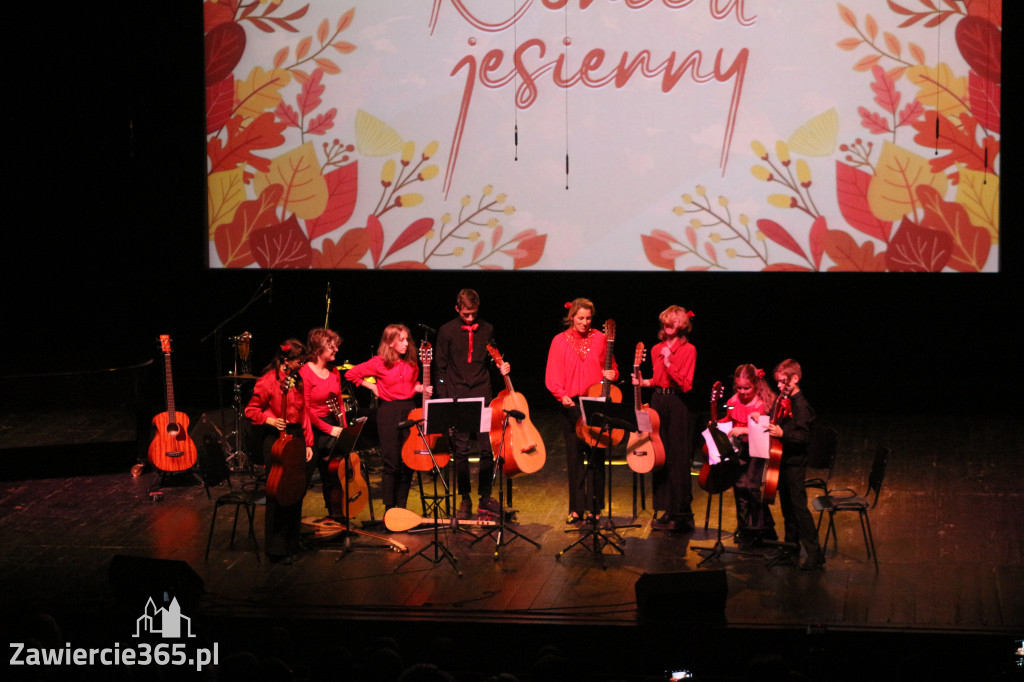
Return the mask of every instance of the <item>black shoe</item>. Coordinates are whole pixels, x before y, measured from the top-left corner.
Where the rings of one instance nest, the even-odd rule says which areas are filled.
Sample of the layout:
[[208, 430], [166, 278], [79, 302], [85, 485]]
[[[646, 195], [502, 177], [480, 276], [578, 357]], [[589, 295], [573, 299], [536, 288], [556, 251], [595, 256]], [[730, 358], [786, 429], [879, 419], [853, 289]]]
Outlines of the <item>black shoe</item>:
[[824, 558], [820, 559], [816, 557], [807, 557], [799, 562], [798, 568], [803, 571], [808, 571], [823, 570], [825, 565]]
[[455, 517], [459, 520], [469, 520], [472, 514], [472, 500], [468, 497], [463, 497]]
[[689, 515], [676, 519], [675, 523], [675, 527], [671, 532], [680, 533], [689, 533], [695, 531], [695, 521], [693, 516]]
[[676, 530], [676, 522], [663, 516], [661, 519], [656, 519], [652, 521], [651, 526], [652, 530], [671, 532]]

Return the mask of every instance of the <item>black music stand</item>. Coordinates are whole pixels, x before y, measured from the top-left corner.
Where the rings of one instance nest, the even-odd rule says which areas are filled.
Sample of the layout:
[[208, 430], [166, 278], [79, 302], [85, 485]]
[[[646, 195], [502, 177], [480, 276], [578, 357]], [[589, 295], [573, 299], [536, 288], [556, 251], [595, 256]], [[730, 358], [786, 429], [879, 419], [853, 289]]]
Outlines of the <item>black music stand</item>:
[[[580, 533], [580, 537], [557, 554], [558, 559], [576, 545], [582, 545], [592, 553], [603, 557], [603, 547], [610, 546], [620, 554], [626, 554], [623, 548], [617, 541], [625, 541], [617, 531], [621, 529], [639, 527], [639, 524], [615, 525], [612, 516], [612, 440], [611, 433], [613, 429], [622, 429], [628, 432], [636, 432], [638, 428], [635, 406], [597, 399], [581, 398], [580, 405], [585, 425], [592, 427], [600, 427], [602, 435], [600, 442], [606, 442], [605, 448], [593, 447], [593, 454], [604, 449], [606, 460], [601, 461], [592, 456], [588, 458], [588, 467], [607, 466], [606, 480], [608, 495], [608, 512], [607, 521], [604, 526], [599, 525], [595, 510], [601, 507], [599, 497], [603, 492], [593, 488], [592, 513], [591, 517], [581, 522], [585, 525], [580, 528], [567, 530], [566, 533]], [[590, 547], [584, 544], [588, 539], [593, 541]]]
[[698, 564], [698, 568], [713, 558], [719, 558], [724, 554], [732, 554], [744, 556], [763, 556], [759, 553], [727, 548], [722, 544], [722, 512], [724, 492], [726, 488], [730, 488], [734, 486], [740, 474], [738, 457], [727, 435], [718, 429], [717, 424], [711, 422], [708, 426], [712, 441], [722, 461], [713, 467], [723, 467], [720, 471], [713, 474], [718, 479], [711, 488], [719, 488], [717, 493], [709, 492], [709, 506], [713, 495], [718, 494], [718, 524], [716, 542], [712, 547], [690, 547], [703, 557]]
[[[509, 411], [504, 409], [504, 417], [502, 423], [502, 434], [498, 451], [495, 455], [495, 470], [492, 479], [498, 487], [500, 516], [497, 527], [486, 531], [474, 541], [474, 543], [497, 532], [494, 554], [495, 561], [499, 558], [501, 548], [520, 537], [540, 549], [541, 545], [534, 540], [511, 528], [506, 528], [506, 515], [504, 496], [504, 477], [503, 473], [505, 437], [510, 417]], [[510, 538], [505, 538], [506, 529], [511, 534]]]

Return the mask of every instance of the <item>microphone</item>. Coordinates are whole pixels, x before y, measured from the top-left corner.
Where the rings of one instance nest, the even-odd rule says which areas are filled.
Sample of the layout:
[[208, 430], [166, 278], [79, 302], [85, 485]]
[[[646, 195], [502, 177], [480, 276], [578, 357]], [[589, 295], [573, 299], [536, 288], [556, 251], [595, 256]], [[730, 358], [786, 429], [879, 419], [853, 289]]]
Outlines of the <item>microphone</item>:
[[420, 323], [418, 327], [426, 331], [426, 332], [436, 334], [437, 330], [424, 324]]
[[526, 417], [525, 413], [518, 410], [512, 409], [510, 410], [503, 410], [504, 413], [510, 417], [521, 421], [525, 419]]
[[268, 301], [269, 305], [273, 305], [273, 278], [272, 273], [269, 278]]
[[396, 425], [396, 430], [402, 430], [410, 428], [415, 426], [418, 424], [423, 422], [425, 420], [419, 420], [409, 419], [401, 422]]

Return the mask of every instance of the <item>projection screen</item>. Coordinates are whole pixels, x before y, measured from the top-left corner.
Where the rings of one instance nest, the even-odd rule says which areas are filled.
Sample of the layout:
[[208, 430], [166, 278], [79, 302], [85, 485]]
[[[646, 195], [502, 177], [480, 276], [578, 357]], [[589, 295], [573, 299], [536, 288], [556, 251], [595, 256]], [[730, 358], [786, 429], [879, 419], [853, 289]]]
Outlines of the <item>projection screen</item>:
[[998, 270], [1002, 2], [996, 0], [870, 0], [781, 2], [766, 0], [268, 0], [249, 3], [205, 1], [209, 266], [215, 268], [570, 270], [837, 271], [992, 272]]

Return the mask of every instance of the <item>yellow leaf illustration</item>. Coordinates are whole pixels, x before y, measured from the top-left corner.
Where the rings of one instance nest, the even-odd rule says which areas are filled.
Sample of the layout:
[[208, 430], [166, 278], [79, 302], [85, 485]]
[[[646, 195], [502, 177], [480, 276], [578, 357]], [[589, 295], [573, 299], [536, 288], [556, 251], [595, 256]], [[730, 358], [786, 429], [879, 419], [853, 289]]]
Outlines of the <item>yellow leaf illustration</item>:
[[967, 210], [972, 224], [987, 229], [991, 235], [993, 244], [997, 244], [999, 240], [999, 195], [1000, 181], [999, 177], [993, 174], [974, 170], [962, 169], [960, 173], [960, 182], [957, 188], [955, 200]]
[[932, 173], [927, 159], [889, 142], [885, 142], [877, 165], [876, 172], [870, 182], [867, 195], [870, 208], [875, 216], [883, 220], [897, 221], [920, 207], [915, 192], [915, 187], [925, 185], [933, 187], [940, 195], [944, 195], [949, 181], [945, 175]]
[[236, 112], [246, 118], [254, 118], [267, 111], [272, 111], [280, 103], [282, 98], [280, 90], [290, 83], [291, 75], [286, 69], [275, 69], [268, 72], [259, 67], [255, 67], [250, 73], [247, 79], [236, 81], [235, 88], [236, 96], [239, 106]]
[[246, 198], [244, 186], [244, 166], [239, 166], [233, 169], [214, 173], [208, 177], [208, 239], [213, 240], [216, 226], [231, 221], [238, 207]]
[[321, 172], [313, 143], [308, 142], [272, 160], [270, 170], [255, 176], [254, 187], [258, 195], [268, 185], [276, 183], [281, 184], [285, 189], [280, 205], [300, 219], [311, 219], [320, 216], [326, 208], [329, 194], [327, 183]]
[[403, 141], [400, 135], [392, 128], [381, 120], [362, 110], [358, 110], [355, 123], [356, 135], [356, 146], [360, 154], [371, 156], [386, 156], [397, 152], [401, 149]]
[[968, 100], [968, 78], [954, 76], [952, 69], [947, 64], [941, 63], [936, 67], [922, 65], [914, 66], [906, 70], [906, 77], [919, 88], [915, 99], [927, 108], [932, 108], [949, 118], [956, 118], [967, 109], [965, 104]]
[[839, 120], [837, 110], [833, 108], [808, 121], [794, 132], [787, 142], [788, 147], [795, 152], [811, 157], [829, 156], [834, 152], [839, 129]]

